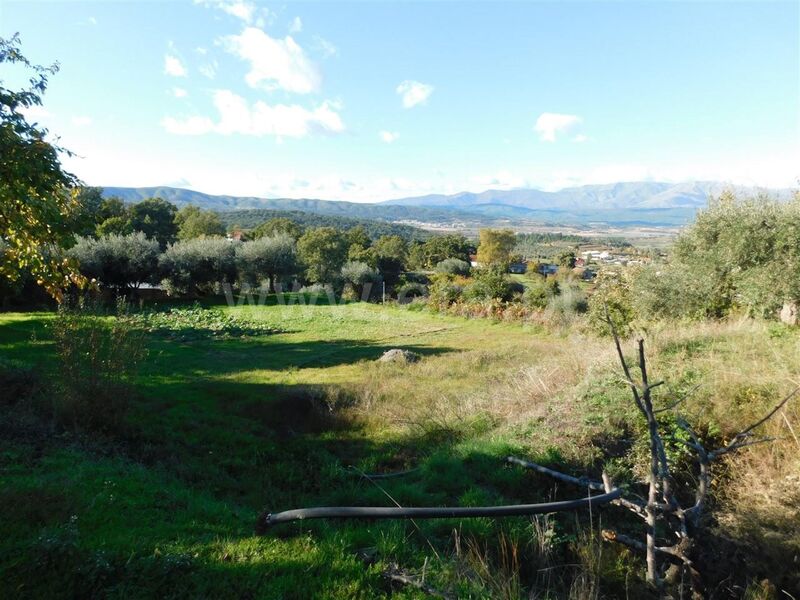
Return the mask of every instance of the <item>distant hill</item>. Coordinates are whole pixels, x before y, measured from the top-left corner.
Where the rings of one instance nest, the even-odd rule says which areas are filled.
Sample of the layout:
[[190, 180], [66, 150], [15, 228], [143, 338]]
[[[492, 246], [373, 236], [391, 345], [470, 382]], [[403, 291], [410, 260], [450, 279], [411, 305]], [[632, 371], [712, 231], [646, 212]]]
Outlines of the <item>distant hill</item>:
[[[706, 205], [709, 197], [718, 195], [732, 186], [718, 182], [687, 182], [678, 184], [659, 182], [622, 182], [610, 184], [580, 186], [549, 192], [535, 189], [489, 190], [479, 193], [464, 192], [452, 195], [431, 195], [371, 203], [360, 203], [311, 199], [274, 199], [213, 195], [180, 188], [166, 187], [127, 188], [119, 187], [104, 187], [104, 196], [117, 196], [128, 202], [137, 202], [145, 198], [157, 196], [181, 206], [189, 204], [226, 213], [245, 210], [278, 211], [299, 211], [323, 216], [394, 223], [446, 225], [453, 227], [483, 225], [507, 226], [516, 224], [581, 225], [604, 224], [616, 226], [680, 226], [691, 220], [698, 209]], [[764, 191], [777, 198], [788, 199], [793, 194], [789, 189], [761, 190], [739, 186], [732, 189], [738, 193], [752, 195]], [[254, 218], [254, 212], [247, 219]]]
[[105, 187], [103, 193], [105, 197], [116, 196], [129, 203], [137, 202], [149, 197], [158, 197], [171, 202], [180, 207], [189, 204], [218, 211], [228, 211], [250, 209], [265, 209], [281, 211], [300, 211], [323, 215], [363, 219], [384, 220], [393, 222], [402, 221], [421, 221], [435, 223], [451, 221], [460, 214], [446, 208], [432, 208], [412, 206], [399, 206], [371, 203], [360, 203], [311, 199], [273, 199], [212, 195], [180, 188], [166, 187], [145, 187], [141, 188]]
[[[469, 212], [522, 215], [524, 210], [570, 211], [633, 210], [697, 209], [706, 206], [709, 196], [715, 196], [728, 189], [744, 194], [756, 194], [761, 190], [717, 182], [688, 182], [675, 184], [660, 182], [621, 182], [609, 184], [574, 187], [552, 192], [533, 189], [506, 190], [489, 190], [479, 193], [464, 192], [452, 195], [432, 195], [385, 201], [383, 205], [438, 207], [447, 207]], [[773, 197], [788, 198], [791, 194], [791, 189], [767, 190]]]

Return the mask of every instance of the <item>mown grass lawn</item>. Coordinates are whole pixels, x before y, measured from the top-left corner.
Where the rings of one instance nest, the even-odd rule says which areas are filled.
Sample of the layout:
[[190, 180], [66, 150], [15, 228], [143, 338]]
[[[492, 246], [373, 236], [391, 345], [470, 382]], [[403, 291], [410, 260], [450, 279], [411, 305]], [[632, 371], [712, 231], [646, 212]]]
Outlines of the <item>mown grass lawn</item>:
[[[148, 339], [149, 355], [136, 382], [136, 395], [125, 434], [102, 440], [52, 431], [34, 419], [4, 416], [0, 424], [0, 596], [5, 597], [405, 598], [425, 596], [413, 587], [392, 587], [381, 574], [392, 563], [426, 578], [427, 583], [460, 597], [518, 597], [533, 589], [543, 595], [590, 594], [600, 583], [605, 596], [636, 594], [640, 564], [612, 548], [597, 544], [598, 515], [562, 515], [557, 518], [410, 522], [309, 522], [284, 526], [257, 538], [254, 527], [258, 513], [317, 505], [476, 505], [539, 501], [582, 494], [502, 464], [507, 453], [520, 453], [583, 474], [636, 433], [635, 418], [615, 371], [608, 341], [582, 335], [560, 336], [531, 327], [457, 318], [361, 303], [337, 306], [285, 306], [272, 304], [221, 309], [268, 324], [280, 332], [233, 339], [170, 340], [156, 334]], [[672, 376], [676, 389], [690, 387], [738, 352], [742, 339], [761, 341], [752, 365], [777, 352], [789, 362], [797, 353], [794, 334], [771, 335], [767, 329], [754, 327], [681, 335], [656, 333], [654, 368]], [[46, 313], [0, 314], [0, 351], [5, 359], [35, 366], [45, 379], [54, 369], [55, 356]], [[388, 348], [406, 348], [424, 356], [419, 363], [403, 366], [375, 361]], [[417, 469], [404, 477], [369, 482], [360, 472], [388, 472]], [[720, 425], [737, 413], [720, 409]]]

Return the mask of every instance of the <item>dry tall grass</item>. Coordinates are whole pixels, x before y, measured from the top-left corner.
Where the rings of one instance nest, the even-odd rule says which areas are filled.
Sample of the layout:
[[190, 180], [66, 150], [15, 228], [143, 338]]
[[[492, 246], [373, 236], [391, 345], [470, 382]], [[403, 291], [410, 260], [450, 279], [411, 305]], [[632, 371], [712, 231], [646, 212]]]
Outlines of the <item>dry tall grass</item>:
[[[358, 416], [376, 426], [403, 430], [421, 427], [458, 427], [480, 418], [489, 437], [512, 440], [534, 452], [557, 447], [562, 456], [588, 465], [604, 456], [596, 441], [627, 435], [639, 417], [622, 382], [610, 340], [585, 334], [576, 326], [566, 335], [532, 333], [529, 339], [510, 345], [477, 339], [473, 350], [432, 356], [414, 365], [379, 365], [371, 369], [362, 388], [352, 391]], [[655, 398], [664, 405], [684, 395], [685, 399], [676, 409], [719, 443], [756, 420], [800, 382], [800, 340], [796, 332], [776, 324], [741, 318], [718, 322], [653, 325], [644, 335], [652, 377], [668, 382]], [[708, 550], [718, 561], [709, 567], [724, 590], [736, 596], [736, 571], [740, 566], [755, 578], [767, 578], [787, 590], [800, 588], [800, 465], [800, 401], [794, 401], [762, 428], [761, 434], [777, 438], [774, 442], [745, 449], [718, 469]], [[501, 569], [487, 580], [499, 596], [512, 596], [518, 584]], [[473, 569], [481, 571], [478, 548], [471, 548]]]

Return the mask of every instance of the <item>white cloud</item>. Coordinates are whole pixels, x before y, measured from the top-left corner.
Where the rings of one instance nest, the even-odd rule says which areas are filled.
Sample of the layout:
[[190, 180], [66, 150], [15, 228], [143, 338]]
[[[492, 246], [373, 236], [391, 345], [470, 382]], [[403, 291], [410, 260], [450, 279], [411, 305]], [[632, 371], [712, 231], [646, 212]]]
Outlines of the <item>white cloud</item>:
[[88, 23], [91, 25], [97, 25], [98, 22], [96, 18], [92, 16], [91, 15], [88, 19]]
[[248, 27], [239, 35], [229, 36], [222, 39], [223, 44], [227, 51], [250, 63], [250, 70], [244, 79], [251, 87], [269, 90], [280, 89], [290, 92], [304, 94], [318, 91], [321, 84], [321, 76], [316, 66], [310, 61], [301, 47], [290, 36], [280, 39], [273, 38], [258, 28]]
[[289, 33], [300, 33], [303, 29], [303, 24], [301, 19], [299, 16], [295, 16], [291, 22], [289, 26]]
[[247, 0], [195, 0], [195, 4], [199, 4], [204, 6], [218, 9], [249, 24], [255, 21], [263, 21], [263, 17], [258, 17], [260, 11], [266, 16], [270, 15], [268, 9], [259, 9], [254, 3]]
[[240, 0], [239, 1], [229, 2], [221, 2], [217, 4], [219, 8], [228, 14], [238, 18], [248, 23], [252, 22], [256, 8], [254, 4]]
[[173, 55], [166, 54], [164, 58], [164, 73], [171, 76], [178, 77], [186, 77], [187, 73], [186, 69], [180, 60], [180, 59]]
[[386, 143], [391, 143], [395, 141], [399, 138], [399, 133], [395, 132], [385, 131], [380, 131], [379, 136], [382, 141]]
[[579, 143], [583, 143], [589, 140], [588, 136], [581, 134], [577, 134], [573, 139], [574, 142]]
[[338, 54], [338, 48], [332, 43], [320, 36], [315, 35], [313, 39], [314, 41], [312, 48], [321, 54], [323, 58], [327, 59]]
[[178, 87], [173, 87], [171, 91], [172, 95], [176, 98], [181, 98], [185, 97], [189, 94], [188, 93], [185, 89]]
[[558, 134], [566, 132], [582, 122], [582, 118], [576, 115], [544, 112], [537, 119], [534, 129], [539, 135], [542, 141], [555, 142]]
[[400, 83], [396, 89], [396, 93], [401, 95], [404, 108], [410, 108], [417, 105], [426, 103], [427, 100], [434, 91], [434, 86], [411, 80], [407, 80]]
[[203, 65], [198, 68], [198, 71], [205, 77], [212, 80], [215, 78], [218, 65], [217, 61], [215, 60], [210, 63]]
[[213, 102], [219, 114], [219, 119], [216, 123], [211, 118], [195, 116], [182, 119], [167, 117], [162, 120], [162, 125], [168, 132], [181, 135], [196, 135], [208, 133], [218, 133], [224, 135], [236, 134], [258, 136], [267, 136], [304, 137], [313, 133], [339, 133], [344, 131], [344, 125], [338, 111], [340, 107], [334, 103], [327, 101], [311, 110], [298, 105], [269, 105], [259, 100], [251, 106], [245, 99], [228, 90], [219, 90], [214, 93]]
[[71, 120], [72, 124], [77, 127], [85, 127], [91, 125], [92, 121], [91, 117], [85, 116], [73, 116]]
[[206, 55], [207, 53], [207, 49], [203, 47], [199, 46], [195, 48], [195, 52], [199, 54], [200, 55]]

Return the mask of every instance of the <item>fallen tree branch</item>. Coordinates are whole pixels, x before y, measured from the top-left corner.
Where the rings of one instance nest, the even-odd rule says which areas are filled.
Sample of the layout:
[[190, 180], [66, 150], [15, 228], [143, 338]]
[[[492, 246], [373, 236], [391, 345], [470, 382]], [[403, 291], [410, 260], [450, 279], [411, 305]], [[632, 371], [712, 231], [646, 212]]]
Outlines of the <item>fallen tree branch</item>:
[[603, 483], [591, 480], [585, 477], [580, 478], [572, 476], [556, 471], [544, 466], [518, 458], [512, 456], [508, 456], [505, 461], [510, 464], [515, 464], [538, 472], [549, 476], [555, 479], [581, 487], [587, 487], [594, 490], [601, 491], [606, 491]]
[[[603, 474], [604, 482], [602, 483], [591, 480], [585, 477], [580, 478], [568, 475], [529, 461], [510, 456], [505, 459], [509, 464], [516, 464], [528, 469], [533, 470], [551, 477], [555, 479], [581, 487], [587, 487], [593, 490], [611, 492], [613, 488], [610, 481], [606, 482], [607, 476]], [[629, 499], [621, 496], [610, 503], [627, 508], [641, 517], [645, 517], [644, 503]]]

